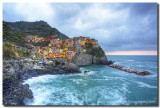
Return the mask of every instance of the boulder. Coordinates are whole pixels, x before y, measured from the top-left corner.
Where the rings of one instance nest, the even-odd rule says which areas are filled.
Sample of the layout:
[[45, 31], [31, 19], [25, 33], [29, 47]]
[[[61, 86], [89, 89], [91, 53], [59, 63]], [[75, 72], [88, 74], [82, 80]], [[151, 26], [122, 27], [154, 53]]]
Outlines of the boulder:
[[136, 73], [138, 75], [150, 75], [151, 73], [147, 71], [145, 71]]
[[90, 72], [88, 71], [84, 71], [84, 73]]
[[78, 66], [76, 64], [70, 63], [67, 65], [62, 67], [61, 69], [63, 70], [64, 74], [77, 73], [81, 73]]
[[24, 100], [27, 98], [31, 99], [33, 98], [33, 94], [31, 90], [29, 89], [29, 85], [27, 84], [24, 85], [18, 82], [19, 81], [11, 76], [4, 76], [3, 79], [3, 105], [6, 106], [23, 106], [25, 105]]

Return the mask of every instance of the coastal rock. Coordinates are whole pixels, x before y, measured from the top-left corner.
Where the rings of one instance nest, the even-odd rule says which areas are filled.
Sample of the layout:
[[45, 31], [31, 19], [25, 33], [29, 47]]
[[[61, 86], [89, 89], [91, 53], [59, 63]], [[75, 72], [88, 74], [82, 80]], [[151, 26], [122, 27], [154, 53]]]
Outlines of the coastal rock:
[[49, 64], [45, 65], [33, 70], [29, 70], [25, 76], [27, 79], [29, 76], [33, 76], [31, 77], [36, 76], [47, 74], [54, 74], [52, 75], [61, 74], [67, 74], [76, 73], [80, 73], [80, 71], [79, 67], [75, 64], [71, 63], [67, 63], [66, 66], [64, 63], [60, 63], [57, 61], [56, 61], [58, 65], [54, 66], [53, 64]]
[[137, 73], [137, 75], [150, 75], [151, 73], [147, 71], [144, 71]]
[[151, 73], [147, 71], [143, 71], [135, 69], [122, 66], [114, 64], [108, 66], [122, 71], [124, 71], [130, 73], [134, 73], [138, 75], [150, 75]]
[[67, 64], [69, 65], [64, 66], [61, 68], [65, 74], [76, 73], [81, 73], [78, 66], [72, 63]]
[[77, 56], [76, 54], [76, 56], [73, 60], [73, 64], [74, 63], [79, 66], [96, 65], [107, 65], [108, 64], [107, 57], [106, 56], [98, 57], [94, 56], [90, 54], [87, 54], [81, 53]]
[[108, 63], [107, 58], [106, 56], [99, 57], [95, 57], [94, 55], [93, 60], [93, 64], [102, 65], [104, 65]]
[[[30, 99], [34, 97], [33, 96], [32, 92], [29, 88], [29, 85], [28, 84], [22, 85], [20, 81], [22, 80], [22, 77], [29, 68], [30, 67], [26, 67], [25, 63], [17, 62], [7, 62], [9, 63], [4, 63], [3, 72], [3, 105], [8, 106], [14, 106], [12, 105], [18, 106], [16, 105], [21, 106], [25, 105], [24, 102], [25, 99], [28, 98]], [[28, 66], [31, 65], [33, 64], [28, 64]]]
[[90, 72], [88, 71], [84, 71], [84, 73]]
[[89, 54], [80, 54], [75, 60], [75, 64], [79, 66], [81, 66], [92, 65], [93, 63], [93, 56]]
[[21, 106], [25, 105], [24, 100], [27, 98], [31, 99], [33, 98], [33, 94], [31, 90], [29, 89], [29, 85], [27, 84], [24, 85], [18, 82], [19, 81], [11, 76], [4, 76], [3, 79], [3, 105], [8, 106]]

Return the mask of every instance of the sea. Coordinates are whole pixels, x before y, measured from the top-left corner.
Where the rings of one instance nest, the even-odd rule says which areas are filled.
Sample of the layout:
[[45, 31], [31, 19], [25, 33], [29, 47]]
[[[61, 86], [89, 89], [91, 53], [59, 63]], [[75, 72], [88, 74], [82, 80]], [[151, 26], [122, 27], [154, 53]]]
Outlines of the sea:
[[[121, 65], [137, 69], [144, 70], [151, 72], [153, 74], [144, 76], [139, 76], [133, 73], [129, 73], [112, 68], [105, 65], [80, 67], [82, 68], [79, 69], [83, 72], [79, 74], [61, 75], [46, 75], [35, 77], [29, 79], [24, 81], [24, 84], [29, 84], [30, 88], [33, 93], [34, 99], [30, 100], [25, 100], [25, 105], [54, 105], [58, 106], [73, 105], [78, 105], [89, 106], [87, 105], [96, 106], [104, 106], [102, 105], [109, 106], [154, 106], [158, 105], [158, 93], [157, 62], [157, 56], [120, 56], [114, 55], [116, 56], [107, 56], [107, 59], [115, 61], [115, 64]], [[84, 73], [85, 69], [89, 71], [88, 73]]]

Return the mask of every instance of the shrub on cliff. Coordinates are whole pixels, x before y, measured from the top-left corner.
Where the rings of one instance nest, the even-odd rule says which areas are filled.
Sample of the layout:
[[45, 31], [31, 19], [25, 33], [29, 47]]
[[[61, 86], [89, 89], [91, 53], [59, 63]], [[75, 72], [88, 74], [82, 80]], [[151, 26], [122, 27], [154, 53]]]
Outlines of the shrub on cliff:
[[6, 42], [6, 43], [3, 47], [3, 59], [11, 59], [19, 57], [18, 53], [17, 52], [13, 47], [13, 44], [12, 44], [8, 42]]
[[93, 44], [89, 43], [86, 45], [86, 51], [87, 49], [86, 54], [90, 54], [97, 57], [101, 57], [105, 56], [105, 52], [103, 50], [100, 46], [98, 47], [93, 47]]
[[23, 56], [26, 57], [30, 57], [31, 55], [32, 54], [28, 51], [23, 51]]

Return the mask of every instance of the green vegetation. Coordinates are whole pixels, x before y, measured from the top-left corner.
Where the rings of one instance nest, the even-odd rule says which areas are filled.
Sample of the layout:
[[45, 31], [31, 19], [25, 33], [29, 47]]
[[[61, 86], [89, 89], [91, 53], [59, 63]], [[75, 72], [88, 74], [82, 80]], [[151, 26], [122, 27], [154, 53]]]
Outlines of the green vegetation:
[[7, 35], [9, 35], [9, 31], [12, 29], [10, 27], [7, 23], [3, 22], [3, 39], [5, 40]]
[[[56, 37], [60, 39], [64, 40], [62, 39], [66, 39], [69, 37], [64, 34], [60, 32], [55, 28], [53, 28], [45, 22], [44, 21], [28, 22], [21, 21], [17, 22], [4, 22], [3, 20], [3, 41], [7, 41], [11, 42], [20, 46], [26, 46], [24, 45], [28, 42], [25, 41], [25, 36], [28, 35], [36, 35], [40, 37], [44, 37], [44, 38], [49, 36], [56, 35], [58, 36]], [[33, 45], [40, 46], [44, 46], [48, 45], [48, 42], [42, 42], [40, 43], [30, 43]]]
[[23, 34], [18, 32], [11, 27], [12, 26], [7, 23], [8, 22], [3, 22], [3, 41], [7, 41], [18, 44], [24, 45], [26, 43], [24, 37], [24, 35]]
[[42, 46], [40, 47], [49, 46], [47, 45], [51, 42], [49, 41], [41, 41], [43, 42], [33, 43], [32, 44], [32, 45], [37, 46]]
[[13, 59], [19, 57], [18, 53], [17, 53], [16, 49], [13, 48], [13, 44], [12, 44], [8, 42], [6, 42], [6, 43], [3, 47], [3, 59], [8, 59], [6, 60], [11, 59]]
[[99, 47], [95, 47], [94, 49], [93, 44], [89, 43], [87, 44], [86, 45], [86, 54], [90, 54], [94, 56], [99, 57], [105, 56], [105, 52], [103, 50], [99, 45]]
[[27, 51], [23, 51], [23, 56], [26, 57], [31, 57], [31, 53]]

